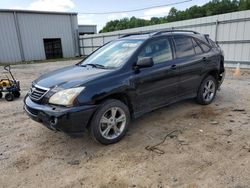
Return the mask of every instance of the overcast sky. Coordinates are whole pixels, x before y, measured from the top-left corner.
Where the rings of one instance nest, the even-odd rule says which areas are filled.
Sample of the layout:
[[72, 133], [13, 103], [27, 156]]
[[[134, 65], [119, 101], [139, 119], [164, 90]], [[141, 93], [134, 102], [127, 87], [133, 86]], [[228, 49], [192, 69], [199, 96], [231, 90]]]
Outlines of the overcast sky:
[[[92, 24], [97, 25], [99, 30], [104, 26], [106, 22], [111, 20], [118, 19], [125, 17], [130, 17], [135, 16], [140, 18], [149, 19], [152, 17], [156, 17], [163, 16], [167, 15], [171, 7], [167, 7], [153, 8], [152, 9], [135, 12], [127, 13], [119, 13], [103, 15], [87, 14], [81, 14], [81, 12], [103, 12], [118, 11], [136, 9], [147, 7], [162, 5], [184, 1], [182, 0], [0, 0], [0, 9], [26, 9], [30, 10], [53, 11], [57, 11], [78, 12], [78, 24]], [[210, 0], [192, 0], [192, 1], [177, 5], [175, 7], [182, 10], [194, 5], [202, 5]]]

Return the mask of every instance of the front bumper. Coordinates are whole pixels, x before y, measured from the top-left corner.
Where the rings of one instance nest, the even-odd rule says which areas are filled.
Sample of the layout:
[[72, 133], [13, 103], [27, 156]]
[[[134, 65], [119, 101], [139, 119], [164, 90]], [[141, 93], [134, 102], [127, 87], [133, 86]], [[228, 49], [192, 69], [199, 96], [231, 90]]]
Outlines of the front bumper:
[[97, 106], [95, 105], [89, 105], [74, 107], [61, 107], [43, 104], [39, 104], [32, 101], [29, 97], [30, 96], [26, 96], [24, 100], [24, 109], [26, 112], [33, 120], [41, 123], [51, 130], [57, 130], [65, 132], [69, 134], [72, 134], [79, 133], [83, 132], [89, 121]]

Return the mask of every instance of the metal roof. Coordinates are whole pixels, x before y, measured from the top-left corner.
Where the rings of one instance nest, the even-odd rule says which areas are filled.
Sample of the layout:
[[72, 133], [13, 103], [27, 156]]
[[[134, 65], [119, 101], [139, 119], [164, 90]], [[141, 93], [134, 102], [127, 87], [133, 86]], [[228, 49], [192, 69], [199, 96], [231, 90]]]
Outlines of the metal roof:
[[73, 12], [65, 12], [49, 11], [42, 11], [30, 10], [14, 9], [0, 9], [0, 12], [8, 12], [13, 13], [11, 12], [22, 13], [39, 14], [48, 14], [63, 15], [76, 15], [79, 13]]

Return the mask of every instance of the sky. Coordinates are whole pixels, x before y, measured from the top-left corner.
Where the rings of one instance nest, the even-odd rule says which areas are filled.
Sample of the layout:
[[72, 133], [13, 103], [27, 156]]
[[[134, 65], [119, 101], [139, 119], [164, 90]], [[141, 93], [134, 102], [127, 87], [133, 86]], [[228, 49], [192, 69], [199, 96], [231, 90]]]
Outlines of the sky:
[[[95, 14], [82, 14], [84, 13], [109, 12], [131, 10], [161, 5], [165, 5], [169, 4], [184, 1], [182, 0], [0, 0], [0, 9], [21, 9], [30, 10], [51, 11], [78, 12], [78, 24], [90, 24], [97, 25], [98, 32], [108, 21], [116, 19], [120, 19], [125, 17], [129, 18], [133, 16], [140, 18], [146, 19], [150, 19], [152, 17], [160, 17], [168, 15], [169, 10], [172, 6], [168, 6], [156, 8], [153, 8], [136, 12], [124, 13], [112, 13], [103, 15]], [[194, 0], [182, 4], [174, 5], [178, 10], [183, 10], [190, 7], [194, 5], [202, 5], [210, 1], [208, 0]]]

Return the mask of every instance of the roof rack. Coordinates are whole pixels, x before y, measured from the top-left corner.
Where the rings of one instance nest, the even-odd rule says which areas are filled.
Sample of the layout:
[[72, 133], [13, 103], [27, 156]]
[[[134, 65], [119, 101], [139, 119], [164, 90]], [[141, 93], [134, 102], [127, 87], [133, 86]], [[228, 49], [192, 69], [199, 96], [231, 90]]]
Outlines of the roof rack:
[[187, 32], [196, 34], [200, 34], [198, 32], [190, 30], [180, 30], [172, 29], [168, 29], [166, 30], [162, 30], [154, 33], [153, 36], [158, 35], [169, 32]]
[[198, 32], [190, 30], [178, 30], [171, 28], [173, 29], [166, 29], [157, 31], [153, 30], [149, 31], [142, 32], [144, 31], [137, 32], [126, 34], [118, 38], [122, 38], [134, 35], [147, 34], [151, 34], [149, 35], [154, 36], [169, 32], [187, 32], [196, 34], [200, 34]]
[[122, 38], [134, 35], [147, 34], [149, 34], [153, 32], [151, 31], [144, 31], [146, 32], [140, 31], [142, 32], [136, 32], [123, 35], [120, 37], [118, 38]]

